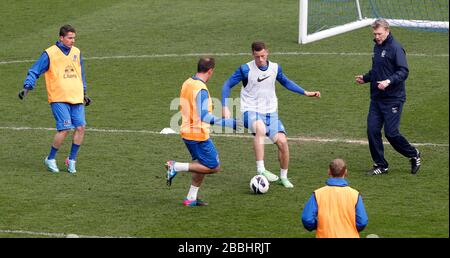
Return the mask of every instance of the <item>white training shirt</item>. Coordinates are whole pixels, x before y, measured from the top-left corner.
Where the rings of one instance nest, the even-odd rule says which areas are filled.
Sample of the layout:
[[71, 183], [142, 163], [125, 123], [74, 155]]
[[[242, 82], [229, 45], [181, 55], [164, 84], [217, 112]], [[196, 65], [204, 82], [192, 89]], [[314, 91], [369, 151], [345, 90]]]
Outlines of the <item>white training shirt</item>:
[[278, 63], [268, 62], [268, 69], [265, 71], [260, 70], [257, 66], [254, 60], [246, 64], [249, 66], [248, 82], [246, 86], [241, 88], [241, 112], [252, 111], [266, 114], [267, 113], [272, 113], [277, 111], [278, 105], [277, 97], [275, 91], [275, 83], [278, 71]]

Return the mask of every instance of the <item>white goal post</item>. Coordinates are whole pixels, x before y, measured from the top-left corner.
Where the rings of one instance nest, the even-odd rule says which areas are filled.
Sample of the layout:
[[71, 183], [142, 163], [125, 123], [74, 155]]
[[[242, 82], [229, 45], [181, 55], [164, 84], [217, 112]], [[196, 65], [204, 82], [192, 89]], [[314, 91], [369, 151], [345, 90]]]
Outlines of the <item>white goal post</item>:
[[[377, 18], [382, 17], [388, 21], [391, 26], [397, 26], [424, 29], [428, 29], [448, 32], [449, 27], [448, 16], [448, 0], [442, 4], [438, 1], [432, 0], [425, 2], [416, 0], [417, 7], [414, 6], [411, 1], [403, 3], [395, 0], [385, 0], [380, 4], [375, 0], [299, 0], [299, 36], [298, 43], [305, 44], [368, 26]], [[336, 15], [335, 24], [319, 24], [323, 19], [332, 15]], [[445, 14], [441, 14], [437, 19], [445, 19], [440, 21], [428, 20], [428, 18], [432, 19], [437, 10]], [[314, 21], [316, 28], [312, 31], [307, 30], [310, 22], [311, 24], [313, 17], [320, 21]], [[339, 24], [341, 16], [346, 16], [347, 22]], [[403, 18], [400, 16], [409, 16], [408, 18], [415, 16], [416, 14], [419, 19], [409, 19]], [[391, 10], [396, 10], [390, 12], [383, 10], [385, 6]], [[314, 10], [311, 10], [309, 3], [314, 4]], [[361, 4], [364, 4], [364, 12]], [[397, 17], [389, 17], [389, 15], [395, 16]]]

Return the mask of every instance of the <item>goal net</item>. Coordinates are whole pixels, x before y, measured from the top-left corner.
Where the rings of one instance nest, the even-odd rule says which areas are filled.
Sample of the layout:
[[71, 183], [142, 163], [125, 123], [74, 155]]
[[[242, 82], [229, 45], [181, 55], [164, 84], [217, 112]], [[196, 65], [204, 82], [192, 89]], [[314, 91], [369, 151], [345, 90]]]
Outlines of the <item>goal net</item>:
[[431, 31], [439, 31], [448, 32], [449, 28], [449, 0], [299, 0], [299, 43], [305, 44], [370, 25], [377, 18], [383, 18], [387, 20], [391, 26], [396, 26], [412, 28]]

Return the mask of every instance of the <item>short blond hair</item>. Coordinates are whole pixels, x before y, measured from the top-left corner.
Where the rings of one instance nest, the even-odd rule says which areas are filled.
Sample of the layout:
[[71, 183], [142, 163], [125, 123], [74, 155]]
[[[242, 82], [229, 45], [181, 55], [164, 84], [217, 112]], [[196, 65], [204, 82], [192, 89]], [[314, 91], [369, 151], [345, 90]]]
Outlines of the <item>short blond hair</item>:
[[386, 29], [387, 30], [391, 29], [389, 24], [386, 20], [382, 18], [379, 18], [375, 20], [371, 25], [371, 26], [373, 29], [377, 29], [381, 27]]

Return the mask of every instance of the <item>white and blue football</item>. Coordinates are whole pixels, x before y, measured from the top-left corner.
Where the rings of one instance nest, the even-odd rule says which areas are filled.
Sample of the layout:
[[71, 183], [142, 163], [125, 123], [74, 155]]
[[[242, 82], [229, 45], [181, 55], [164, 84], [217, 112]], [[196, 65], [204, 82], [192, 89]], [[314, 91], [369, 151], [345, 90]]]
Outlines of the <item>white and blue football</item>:
[[269, 182], [265, 176], [261, 175], [257, 175], [253, 177], [250, 182], [250, 188], [253, 193], [258, 194], [262, 194], [266, 193], [269, 189]]

